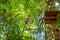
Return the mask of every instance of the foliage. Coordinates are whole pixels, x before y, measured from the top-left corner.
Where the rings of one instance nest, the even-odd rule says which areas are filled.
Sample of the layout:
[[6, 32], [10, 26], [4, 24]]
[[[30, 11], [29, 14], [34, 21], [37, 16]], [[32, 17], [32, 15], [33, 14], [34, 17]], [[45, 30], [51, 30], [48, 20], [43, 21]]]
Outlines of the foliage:
[[[47, 8], [48, 6], [46, 2], [46, 0], [0, 0], [0, 40], [35, 40], [35, 38], [31, 36], [34, 34], [40, 33], [45, 31], [45, 28], [43, 23], [44, 21], [44, 10], [49, 8]], [[25, 20], [28, 16], [29, 15], [30, 15], [30, 19], [29, 23], [25, 24]], [[54, 10], [58, 10], [59, 6], [58, 7], [54, 5], [54, 9], [53, 7]], [[53, 3], [55, 4], [57, 1], [58, 0], [54, 0]], [[58, 23], [59, 19], [59, 17], [58, 17], [56, 22]], [[58, 24], [58, 26], [59, 26], [59, 25]]]
[[[43, 18], [39, 18], [40, 16], [43, 17], [41, 16], [44, 10], [44, 9], [46, 7], [46, 3], [45, 0], [40, 1], [40, 0], [37, 1], [37, 0], [0, 0], [0, 38], [1, 40], [36, 40], [32, 36], [35, 29], [34, 28], [36, 25], [38, 28], [37, 30], [39, 32], [43, 30], [43, 26], [42, 23], [43, 23]], [[28, 14], [30, 15], [30, 21], [29, 24], [25, 24], [25, 19], [28, 17]], [[27, 28], [29, 27], [30, 24], [30, 29]], [[42, 4], [44, 4], [42, 5]], [[40, 28], [40, 27], [42, 27]], [[31, 29], [33, 29], [31, 30]], [[27, 30], [27, 32], [26, 31]], [[41, 19], [41, 20], [40, 20]], [[33, 30], [33, 31], [32, 31]], [[28, 33], [27, 33], [28, 32]]]
[[59, 29], [60, 27], [60, 14], [57, 15], [56, 25]]

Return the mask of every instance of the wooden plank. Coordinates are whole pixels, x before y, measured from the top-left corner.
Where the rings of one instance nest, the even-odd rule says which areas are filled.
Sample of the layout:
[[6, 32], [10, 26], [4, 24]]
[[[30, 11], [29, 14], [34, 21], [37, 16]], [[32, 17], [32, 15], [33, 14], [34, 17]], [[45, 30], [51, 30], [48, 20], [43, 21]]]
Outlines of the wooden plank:
[[56, 19], [56, 17], [51, 17], [53, 16], [49, 17], [51, 16], [47, 17], [43, 17], [46, 19]]
[[45, 25], [46, 24], [50, 24], [56, 21], [56, 18], [57, 16], [60, 12], [60, 11], [53, 11], [49, 10], [51, 11], [45, 11], [44, 16]]

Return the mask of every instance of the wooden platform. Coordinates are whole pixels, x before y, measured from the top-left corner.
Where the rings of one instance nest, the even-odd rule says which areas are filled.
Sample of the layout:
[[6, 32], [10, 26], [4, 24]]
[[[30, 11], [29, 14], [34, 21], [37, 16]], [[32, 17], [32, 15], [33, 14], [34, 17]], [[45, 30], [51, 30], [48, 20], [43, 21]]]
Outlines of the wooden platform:
[[45, 24], [51, 24], [55, 22], [56, 20], [57, 15], [60, 13], [60, 11], [45, 11], [44, 16], [44, 20]]

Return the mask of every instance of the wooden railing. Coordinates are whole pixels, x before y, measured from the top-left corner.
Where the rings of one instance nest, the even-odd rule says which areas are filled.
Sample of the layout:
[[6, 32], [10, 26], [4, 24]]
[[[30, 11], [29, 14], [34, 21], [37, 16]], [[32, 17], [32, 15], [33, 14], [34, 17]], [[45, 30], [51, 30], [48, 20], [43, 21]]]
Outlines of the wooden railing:
[[60, 13], [60, 11], [45, 11], [44, 16], [44, 20], [45, 24], [50, 24], [55, 22], [56, 20], [57, 15]]

